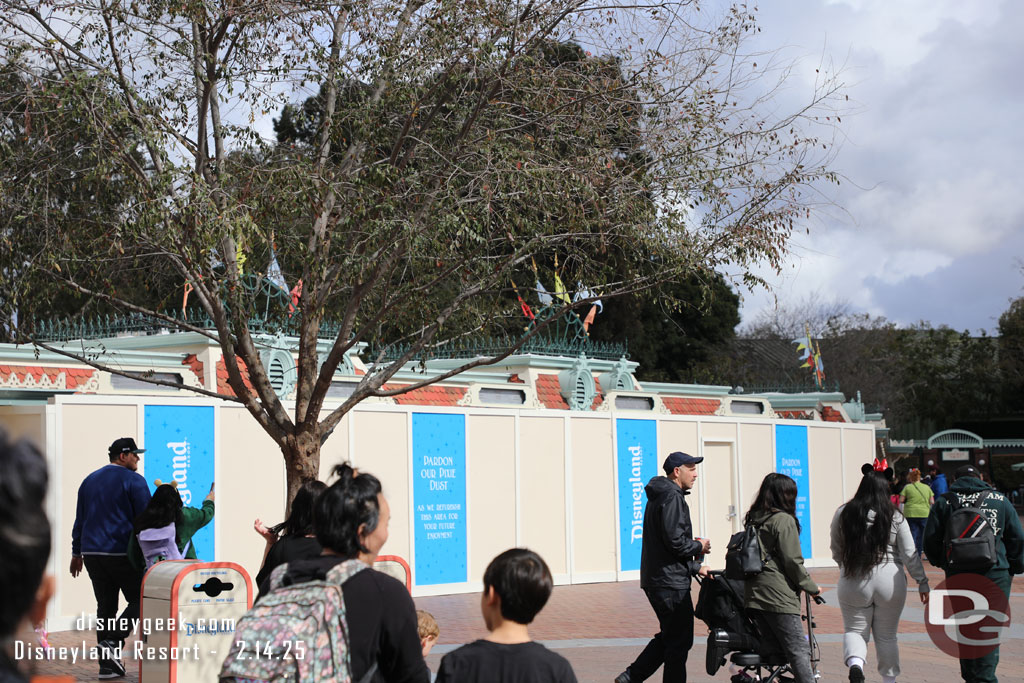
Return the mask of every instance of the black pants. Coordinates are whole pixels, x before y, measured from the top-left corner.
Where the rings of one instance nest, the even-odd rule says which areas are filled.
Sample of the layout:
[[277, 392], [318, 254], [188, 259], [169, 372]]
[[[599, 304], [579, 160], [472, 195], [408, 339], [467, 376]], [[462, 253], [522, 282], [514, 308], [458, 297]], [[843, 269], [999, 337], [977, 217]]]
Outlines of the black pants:
[[693, 644], [694, 622], [693, 605], [689, 589], [663, 589], [653, 588], [644, 590], [659, 621], [660, 631], [649, 643], [628, 669], [631, 681], [638, 682], [646, 680], [664, 663], [663, 679], [664, 683], [678, 683], [686, 681], [686, 659]]
[[[993, 651], [983, 657], [972, 659], [960, 659], [961, 676], [966, 683], [997, 683], [996, 671], [999, 661], [999, 647], [995, 647]], [[984, 576], [992, 581], [1009, 597], [1012, 584], [1012, 576], [1005, 570], [993, 570]]]
[[[97, 641], [111, 640], [120, 645], [130, 633], [140, 613], [141, 585], [143, 574], [131, 566], [126, 555], [84, 555], [84, 564], [92, 584], [97, 603], [97, 617], [102, 627], [97, 629]], [[117, 624], [118, 628], [110, 629], [110, 621], [116, 617], [119, 603], [118, 593], [123, 593], [128, 605], [121, 614]]]

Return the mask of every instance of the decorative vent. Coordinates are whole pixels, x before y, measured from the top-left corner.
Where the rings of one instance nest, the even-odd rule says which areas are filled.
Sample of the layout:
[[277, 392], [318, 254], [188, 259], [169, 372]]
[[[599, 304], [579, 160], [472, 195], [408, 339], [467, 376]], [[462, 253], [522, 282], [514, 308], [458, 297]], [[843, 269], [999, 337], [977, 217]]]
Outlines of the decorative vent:
[[631, 391], [635, 389], [633, 378], [629, 370], [628, 364], [625, 358], [621, 358], [609, 372], [603, 373], [598, 377], [602, 391], [606, 396], [610, 393], [618, 391]]
[[573, 364], [572, 368], [560, 372], [558, 376], [561, 394], [568, 404], [571, 410], [590, 410], [596, 394], [596, 385], [586, 357], [581, 355]]
[[285, 385], [285, 368], [282, 359], [278, 357], [272, 358], [269, 366], [267, 369], [269, 382], [274, 389], [275, 393], [280, 394]]
[[291, 394], [294, 389], [296, 381], [296, 366], [293, 356], [286, 346], [282, 335], [279, 335], [260, 351], [260, 359], [267, 373], [269, 382], [278, 398], [284, 400]]

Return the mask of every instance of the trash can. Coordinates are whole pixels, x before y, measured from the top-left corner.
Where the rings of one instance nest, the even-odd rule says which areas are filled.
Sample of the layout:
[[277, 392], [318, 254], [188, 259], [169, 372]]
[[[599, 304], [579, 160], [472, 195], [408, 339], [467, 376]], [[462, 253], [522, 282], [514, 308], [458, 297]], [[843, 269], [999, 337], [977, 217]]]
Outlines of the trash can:
[[143, 581], [139, 633], [131, 654], [140, 662], [140, 681], [147, 683], [218, 681], [221, 666], [232, 645], [236, 622], [253, 604], [253, 585], [250, 576], [239, 564], [228, 562], [200, 562], [189, 560], [173, 560], [156, 563], [146, 574]]

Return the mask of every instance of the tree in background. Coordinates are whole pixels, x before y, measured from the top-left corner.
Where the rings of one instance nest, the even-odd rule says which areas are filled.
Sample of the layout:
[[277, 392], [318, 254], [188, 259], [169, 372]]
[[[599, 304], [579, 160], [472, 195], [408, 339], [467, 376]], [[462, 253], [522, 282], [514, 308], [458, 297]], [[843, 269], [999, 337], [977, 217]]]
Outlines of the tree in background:
[[638, 379], [649, 381], [698, 383], [717, 379], [715, 363], [709, 362], [718, 356], [736, 335], [735, 330], [740, 321], [739, 298], [719, 273], [696, 273], [686, 278], [663, 286], [660, 290], [668, 296], [650, 296], [645, 293], [628, 294], [608, 301], [591, 332], [592, 339], [603, 341], [627, 341], [631, 360], [639, 362]]
[[1001, 396], [1004, 409], [1008, 412], [1016, 414], [1024, 413], [1024, 298], [1017, 298], [1011, 302], [1007, 310], [1001, 314], [998, 323], [999, 336], [998, 341], [998, 370], [1000, 374], [1002, 387]]
[[[798, 109], [786, 112], [775, 98], [787, 74], [764, 55], [745, 55], [742, 41], [758, 28], [743, 5], [712, 19], [693, 2], [628, 6], [571, 0], [460, 3], [388, 0], [349, 3], [181, 2], [177, 3], [71, 0], [56, 7], [23, 0], [0, 0], [7, 28], [0, 38], [7, 65], [37, 92], [13, 118], [61, 110], [43, 139], [85, 155], [75, 181], [100, 189], [112, 177], [125, 184], [127, 200], [96, 218], [89, 239], [78, 239], [80, 201], [33, 203], [49, 186], [30, 166], [10, 169], [20, 184], [2, 187], [5, 213], [29, 217], [38, 239], [26, 240], [19, 224], [1, 235], [14, 268], [0, 269], [0, 318], [21, 314], [11, 336], [111, 372], [125, 373], [111, 357], [43, 339], [35, 322], [47, 312], [30, 292], [64, 290], [99, 310], [124, 312], [212, 339], [221, 348], [233, 395], [217, 397], [239, 402], [283, 450], [290, 497], [304, 480], [318, 476], [320, 446], [347, 412], [366, 397], [394, 395], [502, 359], [545, 325], [513, 338], [501, 351], [404, 387], [387, 383], [399, 369], [450, 341], [508, 330], [513, 281], [521, 291], [533, 282], [533, 259], [549, 282], [556, 254], [564, 282], [585, 282], [603, 299], [655, 288], [728, 263], [752, 282], [755, 263], [779, 268], [793, 227], [814, 207], [810, 185], [837, 180], [829, 168], [838, 83], [823, 75]], [[266, 310], [263, 284], [271, 254], [278, 255], [286, 282], [304, 284], [296, 313], [277, 312], [279, 328], [298, 337], [294, 406], [284, 406], [259, 358], [265, 341], [250, 324]], [[315, 93], [321, 99], [311, 144], [281, 145], [260, 138], [256, 124], [289, 103]], [[349, 399], [332, 411], [322, 407], [336, 369], [361, 341], [379, 348]], [[208, 324], [166, 313], [143, 286], [167, 272], [189, 287]], [[552, 54], [551, 47], [570, 37], [590, 51]], [[177, 293], [161, 291], [155, 299], [173, 301]]]

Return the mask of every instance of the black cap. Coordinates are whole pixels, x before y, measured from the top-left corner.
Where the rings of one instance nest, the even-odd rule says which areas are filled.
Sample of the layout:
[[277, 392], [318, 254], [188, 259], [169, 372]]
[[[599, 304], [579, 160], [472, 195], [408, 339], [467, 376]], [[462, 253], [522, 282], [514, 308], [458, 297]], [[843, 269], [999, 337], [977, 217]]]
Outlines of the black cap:
[[663, 468], [666, 473], [670, 473], [677, 467], [685, 465], [696, 465], [703, 461], [704, 457], [695, 457], [679, 451], [670, 454], [663, 463]]
[[145, 452], [145, 449], [138, 448], [134, 439], [129, 437], [123, 437], [114, 441], [108, 449], [109, 456], [113, 458], [123, 453], [132, 453], [139, 454]]
[[980, 479], [982, 474], [972, 465], [965, 465], [956, 469], [955, 474], [955, 478], [958, 479], [962, 477], [972, 477]]

